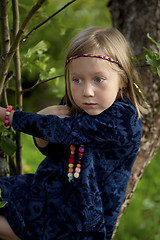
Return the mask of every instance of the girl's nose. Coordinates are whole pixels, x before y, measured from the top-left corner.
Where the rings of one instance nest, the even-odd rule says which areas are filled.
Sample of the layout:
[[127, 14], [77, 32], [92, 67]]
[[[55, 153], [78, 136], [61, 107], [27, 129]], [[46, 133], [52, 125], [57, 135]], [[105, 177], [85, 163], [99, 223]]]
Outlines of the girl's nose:
[[90, 97], [94, 96], [94, 90], [92, 85], [90, 84], [85, 84], [83, 90], [83, 95], [86, 97]]

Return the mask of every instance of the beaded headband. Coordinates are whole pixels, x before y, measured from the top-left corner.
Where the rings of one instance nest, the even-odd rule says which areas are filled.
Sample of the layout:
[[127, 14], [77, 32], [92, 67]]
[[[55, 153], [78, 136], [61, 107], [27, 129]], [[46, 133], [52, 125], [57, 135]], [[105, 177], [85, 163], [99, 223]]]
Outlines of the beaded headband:
[[107, 60], [114, 63], [118, 64], [120, 67], [120, 63], [118, 61], [106, 56], [102, 55], [87, 54], [79, 54], [81, 55], [77, 55], [70, 57], [71, 58], [67, 59], [66, 64], [67, 65], [71, 60], [76, 59], [80, 57], [93, 57], [102, 59]]
[[[119, 64], [117, 65], [121, 66], [119, 62], [118, 61], [106, 56], [102, 55], [87, 54], [79, 54], [81, 55], [77, 55], [70, 57], [71, 58], [67, 59], [66, 64], [67, 65], [71, 60], [76, 59], [80, 57], [93, 57], [102, 59], [107, 60], [114, 63]], [[145, 98], [142, 91], [141, 90], [139, 86], [135, 83], [133, 83], [134, 85], [135, 86], [142, 97], [143, 100], [145, 100]]]

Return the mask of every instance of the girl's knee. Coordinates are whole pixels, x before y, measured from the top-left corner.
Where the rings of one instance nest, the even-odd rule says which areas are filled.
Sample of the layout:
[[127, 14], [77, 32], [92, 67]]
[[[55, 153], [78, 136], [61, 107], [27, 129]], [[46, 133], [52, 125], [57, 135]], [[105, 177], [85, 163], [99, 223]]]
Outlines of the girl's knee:
[[15, 240], [19, 240], [21, 239], [17, 237], [11, 228], [7, 220], [4, 216], [0, 216], [0, 239], [7, 240], [12, 240], [10, 239]]

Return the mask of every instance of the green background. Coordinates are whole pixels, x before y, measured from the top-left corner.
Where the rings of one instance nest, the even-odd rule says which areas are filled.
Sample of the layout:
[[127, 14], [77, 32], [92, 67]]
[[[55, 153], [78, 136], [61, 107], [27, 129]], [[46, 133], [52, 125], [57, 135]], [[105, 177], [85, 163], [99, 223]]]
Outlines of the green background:
[[[107, 0], [78, 0], [42, 27], [36, 30], [30, 38], [20, 46], [22, 66], [22, 77], [23, 89], [29, 88], [39, 80], [43, 80], [52, 77], [63, 74], [66, 49], [72, 37], [84, 28], [93, 26], [108, 27], [112, 26], [110, 13], [107, 7]], [[116, 233], [115, 240], [160, 240], [160, 197], [159, 190], [160, 181], [159, 174], [160, 166], [159, 168], [160, 150], [155, 157], [146, 169], [142, 178], [139, 183], [131, 201], [126, 211], [121, 220], [120, 225]], [[34, 91], [24, 94], [24, 110], [35, 112], [46, 106], [56, 104], [59, 102], [64, 93], [64, 78], [62, 77], [39, 86]], [[38, 164], [45, 158], [36, 148], [33, 143], [32, 137], [23, 134], [23, 165], [24, 173], [33, 173], [36, 171]], [[48, 0], [46, 4], [40, 9], [32, 21], [31, 21], [27, 30], [28, 32], [35, 26], [48, 17], [69, 1], [64, 0]], [[34, 1], [29, 0], [25, 3], [21, 0], [19, 1], [21, 21], [23, 21], [29, 10], [32, 6]], [[9, 82], [9, 94], [10, 102], [14, 103], [14, 81]], [[9, 1], [9, 10], [11, 13], [11, 1]], [[10, 24], [12, 24], [12, 14], [10, 14]], [[39, 49], [38, 47], [37, 44], [41, 44]]]

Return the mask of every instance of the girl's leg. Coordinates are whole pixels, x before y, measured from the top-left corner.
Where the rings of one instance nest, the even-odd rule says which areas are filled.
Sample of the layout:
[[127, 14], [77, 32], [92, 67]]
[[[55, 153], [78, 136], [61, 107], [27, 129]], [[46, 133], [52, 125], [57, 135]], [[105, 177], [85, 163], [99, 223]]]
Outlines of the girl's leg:
[[9, 240], [19, 240], [21, 239], [17, 237], [13, 231], [8, 223], [8, 222], [4, 216], [0, 216], [0, 239]]

